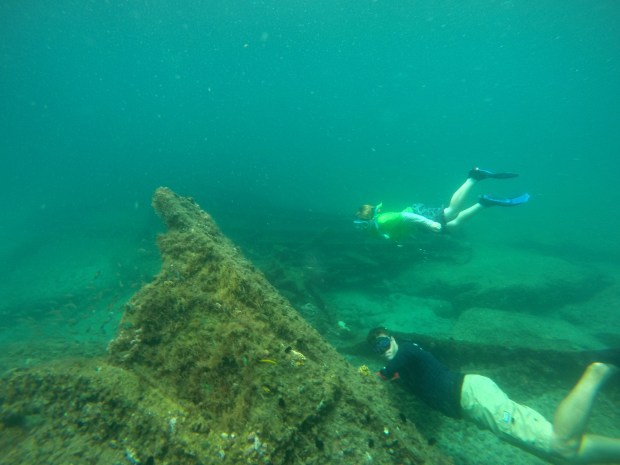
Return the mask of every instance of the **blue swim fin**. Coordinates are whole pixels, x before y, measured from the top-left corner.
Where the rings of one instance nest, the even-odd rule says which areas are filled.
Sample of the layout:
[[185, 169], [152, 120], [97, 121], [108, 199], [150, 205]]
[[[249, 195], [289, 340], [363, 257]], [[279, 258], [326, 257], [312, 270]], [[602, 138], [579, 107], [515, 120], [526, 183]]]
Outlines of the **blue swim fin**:
[[478, 181], [481, 180], [490, 178], [499, 179], [505, 179], [517, 177], [518, 175], [517, 173], [505, 172], [500, 172], [498, 173], [476, 167], [469, 171], [468, 177]]
[[529, 200], [530, 196], [527, 192], [523, 194], [513, 198], [495, 198], [485, 194], [485, 195], [480, 196], [479, 201], [480, 204], [486, 207], [495, 206], [502, 206], [507, 207], [516, 206], [525, 203]]

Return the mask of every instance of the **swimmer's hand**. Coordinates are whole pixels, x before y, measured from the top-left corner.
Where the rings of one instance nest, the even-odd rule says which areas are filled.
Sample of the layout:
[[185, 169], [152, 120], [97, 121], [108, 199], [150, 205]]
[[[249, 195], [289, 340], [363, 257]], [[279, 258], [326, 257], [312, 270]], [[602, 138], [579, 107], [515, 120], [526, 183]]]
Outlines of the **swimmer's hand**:
[[442, 225], [438, 222], [432, 222], [430, 225], [431, 230], [432, 230], [435, 232], [441, 232], [442, 228]]
[[394, 381], [400, 378], [400, 376], [398, 372], [394, 373], [393, 377], [390, 379], [389, 379], [380, 372], [376, 372], [375, 375], [379, 376], [378, 377], [384, 381]]

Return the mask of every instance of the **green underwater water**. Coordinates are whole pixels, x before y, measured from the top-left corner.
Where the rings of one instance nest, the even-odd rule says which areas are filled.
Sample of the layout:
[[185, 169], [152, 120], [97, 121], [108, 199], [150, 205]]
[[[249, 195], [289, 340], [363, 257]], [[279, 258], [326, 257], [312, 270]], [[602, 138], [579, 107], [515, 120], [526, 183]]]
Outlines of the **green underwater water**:
[[[4, 347], [1, 371], [65, 355], [101, 354], [114, 334], [125, 301], [159, 270], [155, 238], [162, 227], [149, 206], [153, 190], [162, 184], [196, 199], [297, 307], [321, 305], [330, 311], [313, 318], [337, 347], [362, 339], [369, 325], [405, 326], [435, 336], [491, 341], [508, 326], [510, 342], [527, 347], [596, 348], [620, 345], [617, 218], [620, 139], [620, 5], [613, 1], [312, 1], [71, 1], [5, 2], [0, 5], [0, 144], [3, 219], [0, 228], [0, 345]], [[515, 180], [484, 182], [472, 194], [514, 195], [527, 191], [533, 196], [522, 208], [485, 211], [453, 238], [416, 241], [399, 248], [365, 238], [351, 227], [353, 215], [359, 204], [381, 202], [397, 211], [415, 202], [444, 206], [473, 166], [521, 173]], [[312, 295], [277, 278], [284, 274], [311, 284]], [[337, 321], [347, 323], [352, 333], [339, 331]], [[463, 291], [478, 284], [479, 294]]]

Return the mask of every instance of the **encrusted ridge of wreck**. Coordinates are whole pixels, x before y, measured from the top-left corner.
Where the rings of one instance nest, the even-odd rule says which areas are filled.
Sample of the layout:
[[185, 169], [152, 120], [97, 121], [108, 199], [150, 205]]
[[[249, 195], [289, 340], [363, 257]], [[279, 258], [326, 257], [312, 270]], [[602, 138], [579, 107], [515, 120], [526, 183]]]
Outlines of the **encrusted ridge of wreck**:
[[159, 274], [128, 301], [116, 338], [110, 343], [107, 358], [61, 362], [11, 373], [3, 381], [0, 416], [6, 438], [11, 438], [12, 450], [4, 457], [7, 465], [21, 463], [64, 463], [79, 459], [81, 463], [202, 464], [240, 464], [245, 463], [326, 465], [334, 463], [447, 464], [452, 462], [424, 440], [413, 425], [391, 405], [384, 386], [363, 367], [353, 367], [307, 323], [219, 229], [214, 220], [191, 199], [179, 196], [166, 187], [155, 190], [153, 206], [169, 230], [158, 238], [163, 262]]

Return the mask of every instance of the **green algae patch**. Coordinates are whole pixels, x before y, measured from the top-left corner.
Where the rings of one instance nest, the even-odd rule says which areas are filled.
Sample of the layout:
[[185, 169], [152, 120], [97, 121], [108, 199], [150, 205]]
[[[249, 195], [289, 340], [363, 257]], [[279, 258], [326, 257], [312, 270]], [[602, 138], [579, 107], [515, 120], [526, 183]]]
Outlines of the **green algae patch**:
[[211, 217], [190, 199], [181, 197], [164, 187], [154, 194], [153, 205], [168, 229], [159, 239], [163, 267], [152, 283], [145, 285], [127, 304], [116, 338], [110, 343], [107, 358], [67, 361], [10, 373], [2, 381], [0, 399], [0, 452], [6, 465], [21, 463], [158, 464], [372, 464], [447, 464], [452, 462], [426, 443], [411, 422], [404, 419], [390, 402], [386, 387], [365, 370], [351, 366], [297, 312], [221, 232]]

